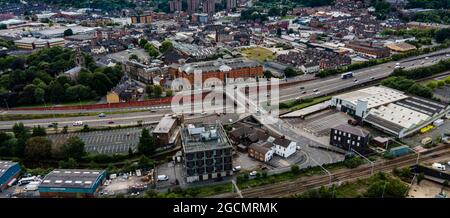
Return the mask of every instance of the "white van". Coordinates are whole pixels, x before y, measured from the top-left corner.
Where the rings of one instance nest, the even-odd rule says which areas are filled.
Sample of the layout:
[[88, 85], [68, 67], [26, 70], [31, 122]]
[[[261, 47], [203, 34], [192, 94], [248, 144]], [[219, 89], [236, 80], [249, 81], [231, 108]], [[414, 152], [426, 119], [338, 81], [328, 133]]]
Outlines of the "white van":
[[433, 163], [432, 166], [433, 168], [438, 170], [445, 171], [446, 169], [445, 165], [438, 163]]
[[83, 122], [81, 121], [75, 121], [73, 124], [73, 126], [79, 126], [83, 125]]
[[157, 181], [167, 181], [169, 179], [167, 175], [158, 175], [157, 179], [159, 180]]
[[37, 190], [40, 183], [39, 181], [33, 181], [31, 182], [25, 186], [25, 190], [28, 191], [35, 191]]

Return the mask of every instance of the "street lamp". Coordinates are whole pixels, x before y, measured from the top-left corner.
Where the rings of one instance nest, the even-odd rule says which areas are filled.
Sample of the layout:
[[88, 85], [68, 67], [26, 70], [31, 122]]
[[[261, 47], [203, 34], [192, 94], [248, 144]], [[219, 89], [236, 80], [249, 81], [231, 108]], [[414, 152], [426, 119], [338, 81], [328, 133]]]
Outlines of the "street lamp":
[[329, 176], [329, 184], [331, 187], [332, 181], [332, 174], [325, 168], [321, 165], [317, 164], [319, 163], [317, 162], [311, 157], [309, 157], [312, 161], [324, 170]]

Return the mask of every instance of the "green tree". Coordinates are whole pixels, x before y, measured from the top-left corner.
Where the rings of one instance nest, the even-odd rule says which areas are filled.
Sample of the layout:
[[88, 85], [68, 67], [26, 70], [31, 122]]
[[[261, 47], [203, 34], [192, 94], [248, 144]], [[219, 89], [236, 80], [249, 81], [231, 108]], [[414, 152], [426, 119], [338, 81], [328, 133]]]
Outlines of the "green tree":
[[447, 85], [450, 84], [450, 76], [449, 76], [444, 79], [446, 80], [444, 80]]
[[436, 81], [432, 81], [428, 82], [426, 86], [431, 89], [433, 89], [437, 88], [438, 85]]
[[28, 129], [22, 124], [24, 123], [15, 123], [13, 126], [13, 131], [14, 135], [17, 140], [16, 142], [10, 142], [15, 146], [11, 148], [11, 151], [14, 156], [21, 157], [24, 155], [26, 141], [30, 138], [30, 134]]
[[167, 89], [169, 90], [166, 90], [166, 97], [172, 97], [173, 95], [173, 91], [171, 89]]
[[151, 85], [149, 84], [145, 86], [145, 92], [146, 92], [148, 96], [150, 96], [154, 94], [154, 85]]
[[165, 40], [165, 41], [161, 43], [161, 45], [159, 49], [161, 53], [164, 53], [173, 47], [173, 45], [171, 41], [167, 40]]
[[70, 137], [61, 147], [61, 152], [65, 159], [66, 158], [71, 158], [80, 159], [85, 153], [85, 144], [79, 137], [75, 136], [76, 137]]
[[43, 102], [45, 101], [44, 97], [45, 99], [45, 90], [41, 88], [37, 87], [34, 91], [34, 98], [36, 102]]
[[294, 174], [298, 174], [300, 171], [300, 167], [298, 165], [295, 165], [291, 166], [291, 172]]
[[445, 81], [441, 80], [440, 79], [437, 83], [437, 87], [439, 87], [439, 88], [444, 86], [445, 85]]
[[138, 62], [140, 62], [140, 61], [139, 57], [135, 54], [131, 54], [133, 55], [130, 55], [129, 60], [134, 60]]
[[68, 127], [66, 124], [63, 128], [61, 133], [63, 134], [67, 134], [68, 132]]
[[141, 156], [138, 162], [138, 167], [142, 169], [148, 169], [153, 167], [154, 163], [154, 161], [144, 155], [141, 155]]
[[74, 34], [72, 29], [68, 28], [70, 29], [65, 30], [63, 34], [64, 34], [65, 38], [67, 36], [72, 36]]
[[443, 28], [445, 29], [441, 29], [437, 31], [436, 30], [435, 37], [436, 42], [441, 43], [442, 43], [448, 39], [450, 39], [450, 28]]
[[278, 37], [281, 37], [282, 33], [282, 29], [281, 28], [277, 28], [276, 33]]
[[270, 72], [272, 71], [267, 70], [263, 72], [263, 74], [265, 78], [269, 78], [273, 77], [272, 73]]
[[159, 85], [155, 85], [154, 88], [154, 96], [156, 97], [160, 97], [162, 93], [163, 90], [161, 86]]
[[65, 169], [72, 169], [77, 168], [78, 164], [76, 160], [74, 158], [70, 158], [66, 161], [63, 160], [59, 161], [59, 167]]
[[155, 146], [155, 142], [153, 138], [150, 134], [148, 129], [144, 128], [143, 127], [140, 139], [138, 145], [138, 152], [144, 155], [152, 155], [154, 152], [156, 148]]
[[297, 75], [297, 71], [290, 67], [287, 67], [284, 71], [285, 76], [289, 78], [290, 77], [296, 76]]
[[29, 138], [26, 142], [25, 151], [25, 157], [27, 160], [36, 161], [40, 161], [47, 160], [51, 158], [51, 148], [52, 144], [50, 140], [44, 137], [31, 137], [33, 138]]
[[42, 136], [46, 136], [47, 134], [46, 135], [46, 130], [39, 125], [37, 127], [35, 126], [33, 127], [31, 136], [33, 137]]
[[419, 186], [421, 182], [425, 177], [425, 176], [423, 172], [421, 174], [420, 172], [417, 176], [417, 183]]
[[148, 40], [143, 38], [139, 40], [139, 46], [143, 48], [145, 47], [148, 42]]

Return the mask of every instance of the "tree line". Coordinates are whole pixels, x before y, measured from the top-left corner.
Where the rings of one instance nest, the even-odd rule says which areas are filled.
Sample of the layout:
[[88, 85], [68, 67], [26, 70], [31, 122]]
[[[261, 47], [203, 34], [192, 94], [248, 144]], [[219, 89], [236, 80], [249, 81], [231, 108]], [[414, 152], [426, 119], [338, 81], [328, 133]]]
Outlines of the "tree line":
[[82, 100], [94, 99], [104, 95], [119, 83], [123, 75], [120, 65], [113, 67], [97, 67], [92, 57], [88, 55], [84, 55], [86, 67], [81, 69], [79, 73], [75, 76], [65, 75], [64, 72], [75, 67], [75, 52], [71, 50], [58, 47], [54, 47], [41, 50], [25, 57], [7, 56], [0, 59], [0, 69], [5, 69], [3, 74], [0, 77], [0, 104], [4, 107], [13, 107], [17, 105], [24, 105], [48, 103], [57, 103], [70, 102]]

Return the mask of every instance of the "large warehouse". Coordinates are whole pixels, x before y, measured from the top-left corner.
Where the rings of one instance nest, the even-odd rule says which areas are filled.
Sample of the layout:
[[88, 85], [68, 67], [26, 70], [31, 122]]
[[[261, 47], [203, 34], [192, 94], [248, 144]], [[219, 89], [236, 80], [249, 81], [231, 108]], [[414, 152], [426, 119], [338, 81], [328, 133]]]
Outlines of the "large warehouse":
[[1, 191], [7, 188], [9, 182], [13, 179], [19, 176], [20, 172], [21, 171], [20, 166], [18, 163], [9, 161], [1, 161], [0, 159], [0, 191]]
[[56, 169], [51, 172], [45, 176], [42, 182], [38, 187], [41, 197], [94, 197], [100, 187], [104, 181], [106, 177], [106, 171], [102, 170], [69, 169]]
[[331, 99], [331, 105], [342, 111], [354, 116], [361, 118], [365, 122], [389, 134], [402, 138], [417, 132], [422, 128], [432, 123], [443, 116], [450, 111], [450, 105], [445, 104], [426, 99], [408, 96], [400, 91], [381, 86], [374, 86], [367, 88], [335, 96]]

